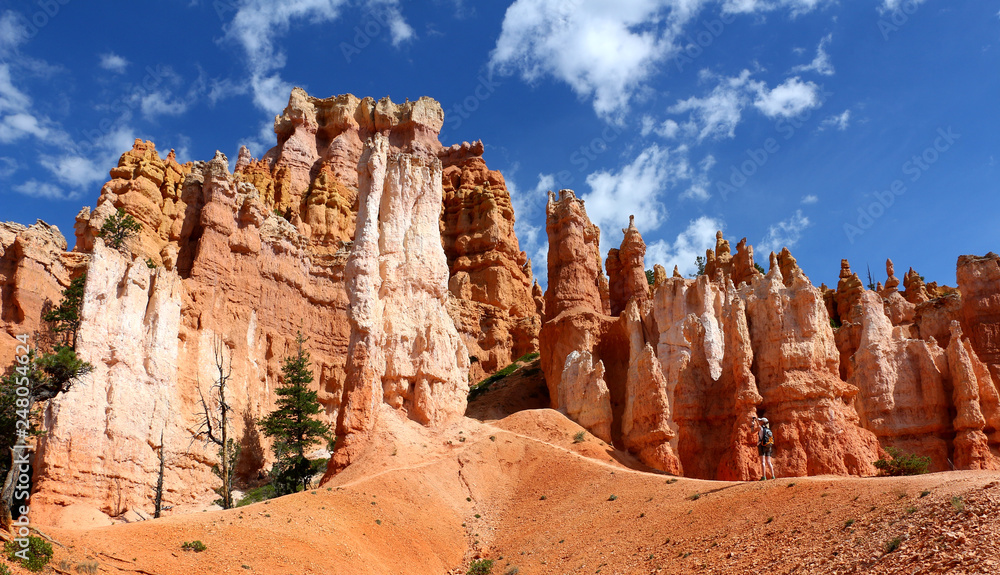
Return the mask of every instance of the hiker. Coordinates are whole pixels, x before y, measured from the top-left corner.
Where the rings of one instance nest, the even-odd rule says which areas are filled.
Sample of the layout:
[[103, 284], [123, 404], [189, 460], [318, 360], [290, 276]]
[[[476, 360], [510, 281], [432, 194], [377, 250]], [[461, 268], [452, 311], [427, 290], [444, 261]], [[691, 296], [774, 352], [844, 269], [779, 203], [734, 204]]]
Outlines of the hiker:
[[768, 468], [770, 468], [772, 479], [776, 478], [775, 472], [773, 467], [772, 458], [774, 443], [773, 433], [770, 428], [768, 418], [754, 418], [755, 424], [761, 425], [757, 431], [758, 437], [758, 452], [761, 457], [762, 469], [763, 474], [761, 478], [762, 481], [766, 479], [766, 473]]

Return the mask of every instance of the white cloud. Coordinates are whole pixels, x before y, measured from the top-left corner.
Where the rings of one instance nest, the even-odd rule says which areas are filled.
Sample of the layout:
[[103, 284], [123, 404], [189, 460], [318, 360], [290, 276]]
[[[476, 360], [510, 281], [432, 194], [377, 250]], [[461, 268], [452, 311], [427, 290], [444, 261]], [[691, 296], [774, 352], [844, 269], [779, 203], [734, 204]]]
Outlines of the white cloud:
[[141, 109], [144, 116], [148, 119], [152, 119], [158, 116], [164, 115], [169, 116], [176, 116], [182, 114], [187, 111], [189, 102], [184, 101], [173, 97], [170, 91], [158, 92], [151, 92], [143, 96], [141, 100]]
[[820, 131], [830, 128], [835, 128], [840, 131], [844, 131], [848, 128], [851, 117], [851, 111], [846, 109], [843, 113], [826, 118], [821, 123], [819, 127]]
[[715, 156], [708, 155], [699, 162], [696, 169], [688, 168], [685, 174], [687, 178], [691, 180], [691, 185], [680, 197], [683, 199], [689, 198], [704, 201], [710, 198], [711, 194], [710, 190], [711, 182], [709, 177], [709, 173], [716, 163]]
[[832, 41], [832, 34], [827, 34], [820, 42], [817, 49], [817, 55], [810, 64], [795, 66], [792, 70], [793, 73], [797, 73], [814, 72], [823, 75], [829, 76], [834, 75], [835, 71], [825, 47]]
[[112, 53], [108, 53], [100, 55], [100, 67], [113, 73], [120, 74], [125, 72], [129, 64], [129, 62], [122, 56]]
[[[285, 54], [276, 44], [278, 38], [287, 34], [295, 22], [306, 22], [312, 24], [322, 24], [336, 20], [343, 9], [354, 4], [349, 0], [290, 0], [282, 2], [274, 2], [270, 0], [242, 0], [229, 26], [226, 37], [240, 45], [247, 57], [250, 74], [249, 84], [254, 96], [254, 102], [258, 107], [272, 114], [284, 108], [292, 85], [281, 78], [278, 71], [285, 66]], [[414, 37], [414, 33], [401, 14], [399, 0], [368, 0], [365, 6], [379, 15], [373, 21], [385, 22], [393, 44], [397, 46]]]
[[602, 117], [613, 117], [627, 109], [630, 100], [661, 63], [674, 49], [674, 41], [683, 26], [699, 11], [705, 0], [633, 0], [629, 2], [611, 3], [600, 0], [517, 0], [506, 11], [501, 33], [491, 57], [491, 65], [510, 71], [518, 71], [524, 80], [534, 82], [547, 74], [568, 84], [579, 97], [593, 98], [594, 110]]
[[604, 245], [617, 245], [622, 235], [621, 229], [628, 224], [630, 214], [636, 216], [636, 226], [644, 233], [657, 228], [667, 218], [667, 211], [660, 197], [671, 181], [676, 180], [670, 151], [654, 144], [644, 150], [630, 163], [617, 172], [600, 171], [590, 174], [586, 181], [592, 190], [580, 197], [586, 202], [587, 212], [592, 221], [601, 228], [602, 254], [605, 250]]
[[[689, 113], [689, 118], [682, 126], [688, 135], [696, 138], [699, 143], [708, 138], [734, 138], [735, 130], [741, 119], [742, 112], [748, 101], [747, 88], [751, 84], [749, 71], [744, 69], [738, 77], [721, 78], [711, 93], [702, 98], [692, 97], [678, 102], [667, 110], [673, 114]], [[710, 74], [703, 74], [703, 79], [711, 78]]]
[[818, 203], [819, 199], [816, 195], [809, 194], [803, 197], [801, 203], [805, 205], [809, 205]]
[[819, 88], [814, 82], [803, 82], [797, 77], [793, 77], [771, 90], [767, 90], [766, 87], [758, 88], [758, 93], [753, 105], [770, 118], [781, 117], [787, 118], [798, 115], [805, 111], [819, 107], [821, 104]]
[[8, 178], [16, 172], [19, 168], [19, 164], [13, 158], [5, 157], [0, 157], [0, 179]]
[[675, 121], [670, 119], [657, 123], [656, 119], [649, 115], [645, 115], [641, 120], [641, 135], [646, 138], [651, 132], [667, 140], [675, 139], [680, 131], [680, 125]]
[[9, 64], [4, 63], [0, 63], [0, 113], [22, 112], [28, 109], [31, 103], [30, 98], [13, 85]]
[[665, 267], [669, 275], [676, 265], [682, 275], [687, 276], [697, 271], [696, 258], [700, 256], [704, 256], [707, 249], [714, 248], [716, 244], [716, 232], [724, 229], [724, 223], [719, 219], [703, 216], [691, 221], [686, 229], [678, 235], [673, 243], [661, 240], [648, 244], [645, 261], [648, 268], [652, 268], [656, 263]]
[[832, 3], [834, 0], [727, 0], [723, 6], [724, 11], [730, 13], [759, 13], [771, 11], [781, 8], [788, 8], [793, 17], [809, 12], [823, 4]]
[[915, 7], [922, 3], [926, 0], [882, 0], [882, 2], [878, 9], [880, 13], [892, 12], [900, 9], [904, 2], [908, 2]]
[[53, 200], [66, 200], [75, 199], [80, 194], [64, 192], [61, 188], [49, 183], [42, 182], [32, 179], [20, 185], [14, 186], [12, 189], [16, 192], [33, 198]]
[[78, 156], [65, 155], [58, 157], [43, 156], [39, 161], [41, 165], [51, 172], [56, 179], [62, 183], [74, 187], [81, 187], [97, 183], [102, 183], [108, 179], [108, 169], [97, 165], [95, 161]]
[[21, 16], [15, 11], [8, 10], [4, 12], [0, 19], [0, 57], [6, 56], [14, 52], [18, 46], [27, 40], [27, 30], [23, 25]]
[[810, 225], [810, 220], [802, 214], [801, 210], [797, 210], [788, 220], [780, 221], [775, 224], [770, 226], [767, 234], [763, 240], [759, 243], [757, 252], [763, 255], [772, 252], [778, 253], [783, 247], [791, 248], [798, 242], [804, 229]]

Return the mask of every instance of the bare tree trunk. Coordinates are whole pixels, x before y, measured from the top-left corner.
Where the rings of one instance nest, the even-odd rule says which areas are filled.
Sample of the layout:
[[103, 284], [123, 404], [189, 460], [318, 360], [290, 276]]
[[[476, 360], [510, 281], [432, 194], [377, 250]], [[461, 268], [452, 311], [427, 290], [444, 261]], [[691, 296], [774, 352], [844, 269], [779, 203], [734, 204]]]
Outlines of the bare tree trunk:
[[0, 497], [0, 505], [2, 505], [2, 509], [0, 509], [0, 528], [11, 533], [13, 524], [12, 516], [10, 511], [13, 501], [14, 488], [16, 473], [15, 448], [10, 448], [11, 460], [11, 465], [6, 477]]

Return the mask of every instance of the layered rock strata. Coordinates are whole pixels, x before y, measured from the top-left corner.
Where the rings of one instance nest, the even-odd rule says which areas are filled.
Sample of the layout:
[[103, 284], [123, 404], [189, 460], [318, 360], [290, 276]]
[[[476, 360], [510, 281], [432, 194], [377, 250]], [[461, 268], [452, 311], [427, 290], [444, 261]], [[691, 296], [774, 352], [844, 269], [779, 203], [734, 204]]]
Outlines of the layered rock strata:
[[464, 413], [468, 391], [469, 354], [446, 309], [448, 294], [448, 263], [440, 241], [439, 220], [442, 202], [441, 163], [434, 157], [398, 153], [390, 155], [388, 138], [378, 134], [369, 143], [361, 160], [358, 228], [346, 268], [351, 333], [346, 370], [348, 383], [337, 427], [338, 446], [333, 465], [344, 468], [354, 458], [367, 433], [375, 424], [378, 403], [383, 402], [421, 424], [439, 425]]
[[[213, 350], [220, 340], [232, 369], [232, 435], [245, 443], [237, 477], [256, 478], [271, 453], [251, 422], [271, 411], [282, 359], [292, 351], [296, 330], [305, 335], [325, 420], [335, 423], [341, 409], [350, 336], [345, 268], [353, 239], [359, 202], [357, 169], [367, 138], [384, 136], [389, 154], [408, 153], [447, 167], [430, 172], [447, 207], [433, 216], [442, 228], [437, 247], [448, 247], [445, 276], [460, 275], [456, 292], [444, 297], [461, 337], [475, 349], [463, 353], [481, 358], [476, 376], [484, 376], [537, 347], [540, 294], [533, 294], [530, 266], [513, 233], [513, 213], [502, 175], [485, 167], [480, 143], [442, 148], [437, 135], [444, 119], [439, 104], [427, 98], [403, 104], [344, 96], [317, 100], [296, 89], [275, 125], [278, 145], [257, 161], [243, 148], [232, 172], [222, 153], [208, 162], [178, 164], [172, 152], [163, 158], [151, 142], [137, 141], [112, 170], [94, 209], [84, 208], [77, 217], [75, 252], [65, 253], [65, 239], [45, 225], [0, 227], [1, 360], [8, 364], [13, 354], [13, 335], [44, 329], [40, 318], [43, 307], [57, 303], [62, 289], [90, 265], [103, 269], [102, 280], [123, 288], [113, 292], [88, 281], [86, 297], [98, 310], [86, 315], [79, 352], [109, 380], [88, 379], [79, 389], [88, 401], [56, 400], [51, 408], [50, 440], [39, 446], [39, 501], [61, 505], [80, 501], [111, 515], [128, 506], [150, 512], [150, 492], [157, 479], [152, 461], [163, 428], [168, 479], [166, 502], [179, 508], [213, 500], [215, 451], [190, 440], [198, 424], [198, 388], [207, 394], [214, 377]], [[143, 225], [138, 237], [126, 246], [122, 267], [108, 263], [115, 254], [101, 248], [98, 233], [105, 219], [121, 207]], [[156, 329], [172, 329], [177, 351], [170, 376], [157, 365], [165, 335], [139, 334], [156, 315], [143, 316], [139, 285], [147, 286], [147, 305], [179, 308], [177, 324], [156, 319]], [[400, 388], [390, 400], [422, 422], [439, 419], [426, 397], [432, 377], [411, 389]], [[93, 454], [113, 453], [108, 446], [125, 440], [135, 442], [133, 463], [105, 458], [90, 464], [78, 446], [94, 440]], [[140, 405], [117, 396], [132, 387], [142, 381], [149, 396], [137, 410], [151, 418], [146, 424], [117, 413]], [[113, 336], [114, 314], [126, 309], [130, 315], [128, 347]], [[161, 421], [154, 406], [168, 405], [173, 418], [169, 425]], [[451, 389], [447, 405], [458, 406], [460, 391]], [[142, 365], [122, 369], [121, 356]], [[108, 413], [103, 424], [89, 412]], [[167, 276], [180, 283], [166, 290]], [[113, 389], [102, 396], [91, 387]], [[408, 339], [417, 347], [425, 338]]]

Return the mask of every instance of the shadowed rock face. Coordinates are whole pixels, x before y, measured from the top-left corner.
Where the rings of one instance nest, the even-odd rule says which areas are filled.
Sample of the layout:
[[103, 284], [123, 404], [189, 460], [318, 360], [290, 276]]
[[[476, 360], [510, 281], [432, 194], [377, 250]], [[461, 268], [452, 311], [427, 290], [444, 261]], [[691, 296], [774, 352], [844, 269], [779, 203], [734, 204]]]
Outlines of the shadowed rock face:
[[[179, 509], [213, 500], [215, 449], [190, 440], [198, 419], [198, 388], [206, 393], [214, 380], [213, 343], [221, 338], [232, 369], [233, 436], [246, 442], [237, 470], [250, 479], [269, 463], [270, 451], [245, 423], [271, 412], [283, 357], [292, 353], [296, 330], [306, 335], [317, 389], [327, 422], [336, 423], [341, 408], [351, 331], [345, 273], [359, 211], [358, 168], [366, 139], [384, 136], [389, 156], [405, 153], [448, 168], [430, 172], [440, 196], [434, 222], [444, 228], [435, 236], [439, 249], [447, 245], [442, 300], [462, 338], [482, 360], [478, 378], [537, 348], [540, 312], [533, 294], [530, 266], [513, 233], [513, 213], [502, 175], [485, 167], [482, 143], [442, 147], [437, 138], [443, 119], [439, 103], [426, 98], [401, 104], [344, 96], [318, 100], [296, 89], [275, 125], [278, 145], [258, 160], [243, 148], [233, 168], [221, 153], [208, 162], [178, 163], [172, 152], [162, 157], [151, 142], [137, 141], [113, 168], [94, 209], [84, 208], [77, 217], [75, 252], [66, 253], [65, 239], [50, 226], [0, 226], [0, 361], [9, 365], [15, 334], [38, 331], [42, 307], [59, 300], [61, 290], [90, 265], [105, 271], [85, 288], [95, 309], [86, 316], [80, 353], [99, 368], [79, 386], [79, 395], [54, 401], [47, 422], [51, 438], [39, 447], [39, 503], [64, 504], [79, 501], [113, 514], [121, 507], [151, 511], [148, 494], [157, 481], [159, 434], [163, 428], [169, 475], [165, 501]], [[99, 248], [97, 234], [106, 218], [121, 207], [143, 224], [119, 266], [110, 264], [114, 252]], [[429, 392], [397, 366], [396, 391], [385, 399], [421, 421], [438, 422], [439, 412], [423, 400]], [[136, 384], [151, 392], [140, 402], [122, 399]], [[461, 273], [463, 290], [448, 294], [449, 278]], [[129, 462], [117, 460], [118, 443], [130, 442]], [[176, 357], [168, 362], [163, 342], [173, 337]], [[418, 348], [431, 336], [401, 335]], [[176, 322], [163, 320], [167, 308], [179, 310]], [[450, 402], [456, 406], [461, 393], [452, 388]], [[116, 336], [115, 320], [129, 323]], [[140, 364], [124, 370], [122, 357]], [[424, 379], [435, 395], [434, 377]], [[119, 340], [129, 333], [127, 352]]]

